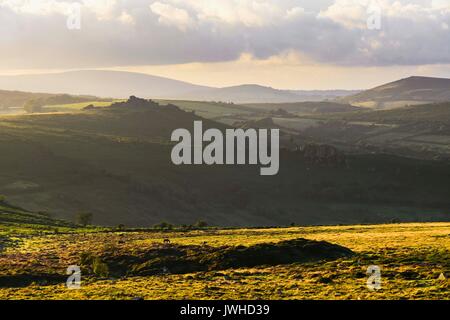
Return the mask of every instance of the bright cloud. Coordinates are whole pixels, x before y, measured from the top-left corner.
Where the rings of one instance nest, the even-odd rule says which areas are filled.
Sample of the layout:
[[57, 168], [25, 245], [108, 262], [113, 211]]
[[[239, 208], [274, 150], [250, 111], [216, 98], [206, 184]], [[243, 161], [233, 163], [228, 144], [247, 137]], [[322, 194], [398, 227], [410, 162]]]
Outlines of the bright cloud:
[[[372, 66], [417, 65], [450, 63], [450, 1], [446, 0], [245, 0], [78, 0], [82, 7], [82, 29], [75, 31], [67, 30], [65, 21], [68, 9], [76, 0], [0, 0], [0, 19], [2, 27], [0, 31], [0, 68], [57, 68], [102, 67], [127, 65], [174, 64], [200, 62], [221, 62], [237, 60], [245, 53], [262, 60], [292, 52], [317, 63], [331, 64], [343, 66]], [[378, 6], [381, 14], [381, 30], [370, 30], [367, 26], [371, 6]]]
[[171, 4], [159, 2], [154, 2], [149, 6], [152, 12], [159, 16], [159, 22], [163, 24], [176, 27], [183, 31], [194, 26], [194, 21], [186, 10], [175, 7]]

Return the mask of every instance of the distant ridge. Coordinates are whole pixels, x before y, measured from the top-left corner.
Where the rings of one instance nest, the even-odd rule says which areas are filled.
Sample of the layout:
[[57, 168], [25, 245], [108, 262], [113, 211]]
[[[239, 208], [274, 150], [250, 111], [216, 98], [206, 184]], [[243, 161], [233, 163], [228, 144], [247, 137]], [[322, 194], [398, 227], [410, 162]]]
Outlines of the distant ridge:
[[137, 73], [114, 71], [105, 71], [87, 70], [85, 71], [73, 71], [61, 73], [11, 76], [0, 76], [0, 89], [7, 90], [14, 90], [49, 93], [61, 93], [91, 95], [104, 97], [123, 98], [133, 95], [149, 98], [164, 98], [168, 96], [179, 95], [189, 92], [206, 88], [185, 82], [145, 74]]
[[261, 103], [265, 102], [274, 103], [329, 100], [349, 94], [354, 94], [356, 91], [332, 90], [308, 90], [281, 90], [255, 84], [247, 84], [222, 88], [217, 88], [197, 85], [186, 82], [145, 74], [119, 71], [84, 70], [60, 73], [10, 76], [0, 76], [0, 89], [59, 94], [63, 93], [79, 95], [91, 95], [101, 97], [126, 98], [132, 95], [155, 99], [171, 99], [205, 101], [218, 101], [240, 103]]
[[339, 101], [359, 106], [381, 109], [390, 108], [401, 107], [406, 105], [450, 101], [450, 79], [444, 78], [423, 77], [419, 76], [414, 76], [385, 84], [359, 93], [354, 95], [338, 99]]
[[247, 84], [245, 85], [234, 86], [222, 88], [211, 88], [204, 90], [189, 93], [182, 98], [186, 99], [195, 100], [224, 101], [229, 101], [239, 103], [251, 103], [264, 101], [265, 102], [292, 102], [299, 101], [300, 97], [292, 92], [285, 90], [280, 90], [269, 87], [253, 84]]

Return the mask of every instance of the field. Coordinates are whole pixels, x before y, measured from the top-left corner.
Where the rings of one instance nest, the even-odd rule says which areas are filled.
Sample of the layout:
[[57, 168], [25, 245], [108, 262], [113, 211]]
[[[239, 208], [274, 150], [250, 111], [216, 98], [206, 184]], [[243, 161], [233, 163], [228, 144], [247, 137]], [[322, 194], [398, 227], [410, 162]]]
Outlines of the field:
[[[67, 230], [51, 228], [37, 232], [18, 230], [15, 226], [3, 227], [2, 233], [15, 241], [13, 245], [7, 246], [0, 258], [0, 299], [182, 299], [450, 299], [450, 223], [412, 223], [404, 224], [300, 227], [257, 229], [217, 229], [211, 228], [200, 230], [126, 230], [118, 231], [92, 228]], [[275, 243], [298, 238], [325, 241], [351, 249], [355, 255], [336, 260], [247, 267], [172, 274], [169, 268], [156, 273], [143, 275], [123, 274], [119, 276], [113, 275], [111, 257], [126, 257], [126, 262], [130, 263], [155, 246], [163, 246], [164, 250], [170, 250], [179, 246], [208, 246], [209, 250], [222, 247], [251, 246], [263, 243]], [[67, 266], [74, 264], [80, 265], [88, 254], [97, 258], [97, 265], [109, 265], [110, 272], [96, 273], [82, 268], [82, 285], [80, 290], [67, 290], [65, 283]], [[373, 292], [366, 287], [367, 267], [374, 264], [381, 268], [381, 289]], [[170, 239], [170, 244], [162, 245], [164, 238]], [[442, 273], [448, 280], [438, 279]]]
[[122, 100], [115, 100], [111, 101], [91, 101], [75, 103], [67, 104], [52, 105], [46, 106], [43, 107], [43, 112], [73, 112], [80, 111], [87, 106], [92, 105], [96, 107], [109, 107], [112, 103], [117, 102], [124, 101]]

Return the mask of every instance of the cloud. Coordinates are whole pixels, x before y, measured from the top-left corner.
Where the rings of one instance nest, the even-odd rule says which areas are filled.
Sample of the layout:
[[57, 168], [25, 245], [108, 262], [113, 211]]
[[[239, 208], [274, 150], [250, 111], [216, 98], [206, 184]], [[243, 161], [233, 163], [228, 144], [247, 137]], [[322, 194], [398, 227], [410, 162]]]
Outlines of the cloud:
[[329, 19], [344, 26], [348, 28], [358, 28], [362, 29], [367, 27], [367, 19], [368, 1], [342, 0], [336, 2], [324, 10], [319, 13], [318, 17], [321, 18]]
[[149, 6], [152, 12], [159, 16], [159, 22], [166, 25], [170, 26], [174, 26], [178, 28], [183, 31], [185, 31], [190, 28], [194, 26], [194, 21], [186, 10], [175, 7], [171, 4], [158, 2], [154, 2]]
[[[450, 2], [445, 0], [323, 0], [314, 2], [303, 0], [78, 0], [82, 8], [82, 30], [70, 30], [66, 29], [67, 11], [76, 0], [0, 0], [0, 68], [80, 68], [159, 64], [175, 64], [197, 62], [216, 62], [238, 60], [244, 53], [263, 60], [293, 52], [313, 62], [349, 66], [421, 65], [428, 64], [450, 63]], [[381, 15], [381, 30], [370, 30], [367, 26], [368, 8], [375, 4], [379, 7]]]

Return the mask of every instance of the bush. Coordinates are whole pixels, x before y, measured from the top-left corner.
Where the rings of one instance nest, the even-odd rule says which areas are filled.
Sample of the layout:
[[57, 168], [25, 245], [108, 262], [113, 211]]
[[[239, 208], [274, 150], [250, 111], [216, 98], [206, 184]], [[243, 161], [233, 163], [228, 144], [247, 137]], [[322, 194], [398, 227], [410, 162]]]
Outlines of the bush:
[[28, 100], [23, 106], [24, 110], [28, 113], [30, 113], [41, 112], [44, 104], [43, 100], [39, 99], [35, 99], [37, 100]]
[[123, 224], [119, 224], [116, 228], [117, 231], [124, 231], [126, 228], [127, 227]]
[[173, 225], [167, 222], [162, 222], [158, 224], [153, 225], [155, 226], [153, 227], [157, 229], [167, 230], [171, 230], [173, 229]]
[[92, 265], [92, 270], [93, 272], [96, 276], [105, 278], [109, 276], [109, 268], [107, 264], [102, 262], [100, 258], [97, 257], [93, 260]]
[[109, 276], [109, 268], [107, 264], [101, 261], [100, 257], [95, 257], [92, 253], [88, 252], [84, 252], [80, 254], [80, 265], [86, 267], [96, 276], [105, 278]]
[[199, 221], [194, 225], [199, 228], [204, 228], [208, 227], [208, 226], [207, 222], [206, 222], [202, 220]]
[[86, 212], [82, 212], [75, 215], [75, 222], [80, 225], [85, 226], [92, 224], [93, 216], [93, 214], [91, 213]]

